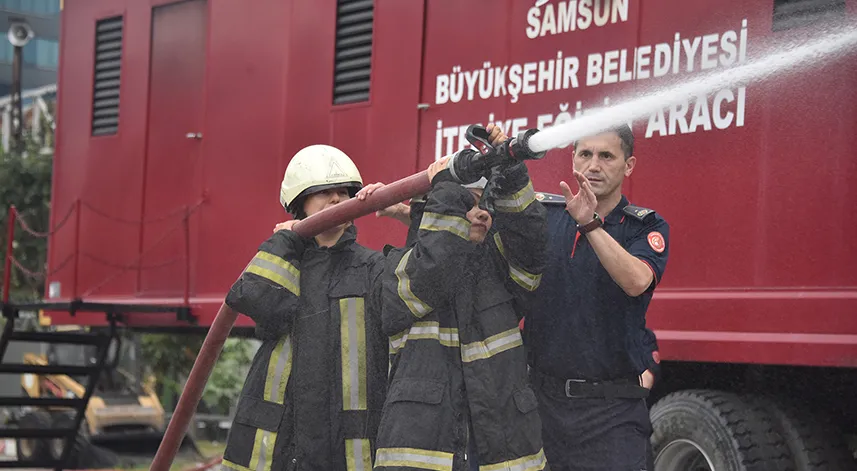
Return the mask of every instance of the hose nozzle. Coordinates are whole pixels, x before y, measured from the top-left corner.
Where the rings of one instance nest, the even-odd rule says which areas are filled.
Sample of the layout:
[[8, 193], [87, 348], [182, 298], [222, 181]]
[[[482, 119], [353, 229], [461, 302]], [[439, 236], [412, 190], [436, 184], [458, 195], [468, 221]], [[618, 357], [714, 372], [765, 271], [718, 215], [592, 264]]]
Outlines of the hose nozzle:
[[530, 129], [519, 132], [517, 136], [507, 141], [508, 145], [508, 153], [510, 157], [518, 161], [529, 160], [537, 160], [541, 159], [545, 156], [546, 152], [533, 152], [529, 146], [529, 141], [532, 136], [540, 131], [537, 129]]

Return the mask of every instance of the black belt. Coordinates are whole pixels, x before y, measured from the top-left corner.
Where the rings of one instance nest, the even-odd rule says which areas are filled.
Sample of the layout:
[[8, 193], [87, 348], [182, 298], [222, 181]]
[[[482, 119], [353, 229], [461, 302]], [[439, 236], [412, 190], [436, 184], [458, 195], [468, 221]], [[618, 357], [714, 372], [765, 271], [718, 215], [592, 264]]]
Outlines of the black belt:
[[609, 399], [616, 398], [635, 399], [648, 398], [649, 390], [639, 385], [639, 378], [634, 378], [607, 380], [562, 379], [546, 375], [531, 368], [530, 377], [533, 385], [554, 395], [563, 395], [570, 398], [605, 398]]

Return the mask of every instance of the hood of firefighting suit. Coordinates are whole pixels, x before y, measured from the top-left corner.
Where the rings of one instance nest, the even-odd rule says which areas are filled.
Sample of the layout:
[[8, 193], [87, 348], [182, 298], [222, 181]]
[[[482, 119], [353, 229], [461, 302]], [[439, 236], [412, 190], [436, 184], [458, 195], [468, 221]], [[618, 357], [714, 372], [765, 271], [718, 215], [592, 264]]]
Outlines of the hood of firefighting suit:
[[347, 187], [352, 198], [363, 185], [362, 178], [355, 164], [345, 153], [334, 147], [326, 145], [312, 145], [302, 149], [295, 154], [289, 163], [285, 171], [280, 190], [280, 203], [288, 212], [295, 214], [302, 209], [297, 204], [304, 196], [331, 188]]

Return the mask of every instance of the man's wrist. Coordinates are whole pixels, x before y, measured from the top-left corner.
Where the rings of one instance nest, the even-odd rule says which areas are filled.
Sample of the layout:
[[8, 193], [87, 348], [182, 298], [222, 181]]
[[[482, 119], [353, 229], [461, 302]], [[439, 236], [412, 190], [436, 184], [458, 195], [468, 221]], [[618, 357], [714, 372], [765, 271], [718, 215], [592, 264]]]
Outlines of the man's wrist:
[[592, 218], [584, 224], [577, 223], [578, 232], [582, 234], [586, 234], [600, 228], [603, 224], [601, 217], [596, 213], [594, 213]]

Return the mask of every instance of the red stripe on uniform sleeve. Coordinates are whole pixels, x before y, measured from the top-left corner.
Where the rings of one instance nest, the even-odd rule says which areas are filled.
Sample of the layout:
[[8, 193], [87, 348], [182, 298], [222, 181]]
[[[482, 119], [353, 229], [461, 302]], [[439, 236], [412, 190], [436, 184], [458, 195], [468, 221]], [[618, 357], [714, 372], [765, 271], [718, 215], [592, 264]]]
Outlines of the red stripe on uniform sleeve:
[[653, 278], [655, 282], [656, 287], [659, 282], [658, 276], [655, 270], [647, 261], [640, 258], [637, 258], [641, 261], [650, 269], [653, 275]]

